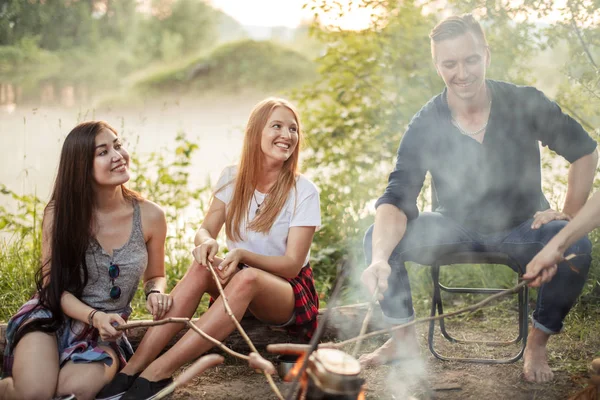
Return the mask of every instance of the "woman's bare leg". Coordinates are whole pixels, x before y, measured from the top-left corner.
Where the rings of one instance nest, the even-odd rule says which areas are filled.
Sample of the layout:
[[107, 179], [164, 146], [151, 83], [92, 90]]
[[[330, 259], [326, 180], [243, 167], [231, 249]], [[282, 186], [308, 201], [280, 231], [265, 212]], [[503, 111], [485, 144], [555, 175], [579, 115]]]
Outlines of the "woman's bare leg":
[[[171, 308], [164, 318], [175, 317], [181, 317], [190, 318], [195, 312], [204, 293], [218, 293], [217, 289], [209, 272], [206, 267], [199, 265], [195, 260], [182, 279], [171, 292], [173, 299], [173, 304]], [[171, 339], [176, 334], [186, 326], [183, 324], [178, 324], [173, 323], [149, 328], [143, 338], [140, 344], [131, 358], [121, 372], [128, 375], [132, 375], [143, 370], [156, 358]], [[215, 266], [222, 260], [215, 258]]]
[[[283, 279], [261, 270], [253, 268], [246, 268], [236, 274], [225, 288], [225, 294], [229, 304], [236, 318], [240, 321], [249, 305], [256, 313], [257, 317], [263, 320], [275, 323], [286, 323], [293, 313], [295, 302], [293, 291], [291, 285]], [[186, 363], [192, 361], [211, 348], [213, 344], [192, 331], [189, 331], [170, 349], [155, 361], [140, 375], [151, 381], [157, 381], [171, 376], [180, 367]], [[219, 340], [224, 340], [236, 327], [224, 310], [223, 298], [219, 297], [213, 306], [197, 321], [196, 325], [208, 334]], [[264, 296], [268, 292], [268, 298]]]
[[59, 357], [56, 336], [41, 332], [32, 332], [25, 335], [18, 343], [15, 350], [12, 377], [0, 381], [0, 400], [7, 400], [18, 399], [23, 400], [48, 400], [54, 396], [56, 390], [59, 372]]
[[70, 361], [65, 364], [60, 370], [58, 380], [58, 387], [56, 393], [58, 395], [74, 394], [78, 400], [91, 400], [95, 399], [96, 394], [101, 390], [103, 386], [112, 380], [119, 368], [119, 359], [116, 353], [112, 348], [105, 346], [101, 346], [103, 350], [110, 354], [113, 361], [111, 365], [109, 366], [102, 362], [84, 363], [74, 363]]

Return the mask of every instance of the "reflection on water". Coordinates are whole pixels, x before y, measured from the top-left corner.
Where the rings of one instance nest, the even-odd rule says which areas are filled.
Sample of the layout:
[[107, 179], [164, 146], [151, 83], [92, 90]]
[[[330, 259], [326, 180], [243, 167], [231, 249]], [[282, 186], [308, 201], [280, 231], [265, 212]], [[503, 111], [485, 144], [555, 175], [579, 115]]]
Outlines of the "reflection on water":
[[[0, 99], [4, 99], [0, 113], [0, 137], [4, 155], [0, 159], [0, 182], [18, 193], [36, 193], [44, 202], [48, 199], [55, 174], [62, 142], [67, 133], [79, 122], [94, 119], [104, 120], [116, 128], [125, 141], [128, 150], [142, 156], [166, 147], [172, 149], [177, 131], [182, 131], [200, 146], [192, 161], [190, 183], [194, 187], [203, 185], [209, 176], [214, 183], [223, 167], [237, 161], [242, 142], [244, 125], [254, 104], [265, 96], [261, 94], [246, 94], [234, 97], [168, 100], [163, 101], [159, 98], [136, 107], [94, 109], [63, 106], [27, 106], [13, 105], [11, 111], [7, 106], [8, 100], [18, 98], [13, 87], [9, 89], [4, 85], [0, 85]], [[74, 88], [61, 91], [61, 98], [74, 97], [79, 93]], [[6, 206], [7, 199], [0, 197], [0, 206]]]

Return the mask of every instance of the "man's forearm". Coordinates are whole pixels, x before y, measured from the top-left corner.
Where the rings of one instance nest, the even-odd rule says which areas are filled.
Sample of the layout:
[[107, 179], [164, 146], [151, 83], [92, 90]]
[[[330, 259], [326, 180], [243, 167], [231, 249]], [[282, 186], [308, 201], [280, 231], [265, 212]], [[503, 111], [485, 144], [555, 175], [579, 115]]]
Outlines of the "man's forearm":
[[582, 157], [571, 164], [569, 169], [567, 193], [563, 210], [563, 212], [573, 217], [579, 212], [587, 200], [591, 190], [598, 161], [598, 156], [596, 150], [591, 153]]
[[378, 207], [376, 212], [375, 223], [372, 240], [372, 262], [381, 261], [387, 262], [393, 251], [403, 237], [406, 230], [407, 218], [404, 212], [393, 205], [389, 204], [383, 204]]

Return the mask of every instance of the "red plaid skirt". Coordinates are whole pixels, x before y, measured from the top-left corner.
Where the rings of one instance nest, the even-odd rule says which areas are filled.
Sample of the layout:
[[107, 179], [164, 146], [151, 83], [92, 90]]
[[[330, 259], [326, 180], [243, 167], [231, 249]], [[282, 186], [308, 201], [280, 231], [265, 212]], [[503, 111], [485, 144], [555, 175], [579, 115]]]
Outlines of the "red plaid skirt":
[[285, 328], [292, 334], [303, 337], [309, 340], [311, 339], [317, 327], [317, 319], [319, 307], [319, 299], [315, 287], [312, 270], [309, 263], [303, 267], [298, 276], [292, 279], [286, 279], [291, 283], [295, 298], [295, 324]]

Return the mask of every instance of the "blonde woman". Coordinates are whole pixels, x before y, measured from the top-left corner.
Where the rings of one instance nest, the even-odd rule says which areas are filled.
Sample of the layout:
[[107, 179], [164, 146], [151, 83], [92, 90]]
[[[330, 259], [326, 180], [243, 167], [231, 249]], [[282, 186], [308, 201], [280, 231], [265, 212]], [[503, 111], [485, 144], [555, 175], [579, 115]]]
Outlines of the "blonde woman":
[[[208, 292], [216, 302], [197, 322], [197, 326], [213, 337], [223, 340], [236, 328], [225, 311], [215, 283], [207, 267], [209, 262], [215, 267], [235, 316], [240, 320], [248, 309], [256, 318], [269, 324], [285, 327], [292, 332], [311, 337], [316, 327], [318, 301], [309, 260], [309, 251], [315, 230], [320, 224], [319, 195], [314, 183], [298, 173], [299, 154], [302, 135], [298, 114], [290, 103], [282, 99], [268, 98], [255, 106], [247, 124], [241, 158], [238, 166], [225, 168], [218, 181], [212, 202], [204, 220], [195, 237], [194, 261], [187, 273], [172, 292], [174, 306], [166, 316], [192, 316], [203, 294]], [[103, 399], [150, 399], [171, 381], [171, 375], [182, 365], [195, 359], [214, 345], [193, 332], [189, 332], [161, 357], [153, 361], [161, 350], [183, 326], [172, 324], [150, 329], [133, 357], [122, 372], [130, 377], [140, 374], [131, 386], [130, 379], [115, 380], [101, 392]], [[224, 258], [217, 257], [219, 246], [215, 239], [225, 225], [228, 250]]]

